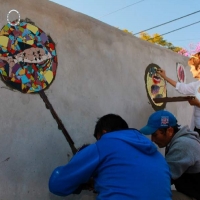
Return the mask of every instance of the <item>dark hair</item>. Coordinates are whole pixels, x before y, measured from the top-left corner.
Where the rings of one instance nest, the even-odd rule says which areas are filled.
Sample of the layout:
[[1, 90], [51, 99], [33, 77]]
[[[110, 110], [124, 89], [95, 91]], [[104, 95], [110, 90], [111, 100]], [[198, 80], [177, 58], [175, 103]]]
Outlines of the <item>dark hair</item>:
[[[176, 134], [180, 129], [180, 125], [176, 124], [177, 125], [171, 127], [174, 129], [174, 134]], [[167, 132], [166, 131], [169, 127], [165, 128], [159, 128], [159, 130], [163, 133]]]
[[97, 140], [97, 135], [98, 135], [102, 136], [103, 134], [103, 130], [107, 131], [105, 132], [110, 132], [119, 130], [128, 129], [128, 125], [125, 120], [120, 117], [119, 115], [112, 114], [108, 114], [104, 116], [100, 118], [99, 118], [96, 124], [94, 132], [94, 136]]

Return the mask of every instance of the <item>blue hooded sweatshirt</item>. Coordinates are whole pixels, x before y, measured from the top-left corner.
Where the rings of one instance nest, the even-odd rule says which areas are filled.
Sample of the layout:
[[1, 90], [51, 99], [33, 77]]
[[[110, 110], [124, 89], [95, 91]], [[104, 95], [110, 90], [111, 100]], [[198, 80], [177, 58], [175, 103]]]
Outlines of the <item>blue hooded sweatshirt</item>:
[[67, 165], [58, 167], [53, 172], [49, 181], [49, 190], [53, 193], [60, 196], [66, 196], [73, 193], [80, 185], [87, 182], [92, 176], [94, 179], [94, 187], [97, 194], [97, 200], [131, 200], [135, 199], [142, 200], [171, 200], [171, 180], [169, 168], [164, 158], [157, 150], [156, 146], [147, 138], [138, 131], [134, 129], [130, 129], [126, 130], [116, 131], [104, 134], [97, 142], [88, 146], [76, 154]]

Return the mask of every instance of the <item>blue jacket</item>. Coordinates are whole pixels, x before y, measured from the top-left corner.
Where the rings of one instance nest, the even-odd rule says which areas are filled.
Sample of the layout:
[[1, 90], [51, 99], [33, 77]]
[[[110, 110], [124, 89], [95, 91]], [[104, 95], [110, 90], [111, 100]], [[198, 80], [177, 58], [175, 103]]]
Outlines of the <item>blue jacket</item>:
[[71, 194], [78, 188], [80, 184], [85, 183], [92, 177], [95, 179], [95, 190], [98, 193], [97, 200], [131, 200], [135, 199], [144, 200], [171, 200], [171, 190], [170, 173], [169, 168], [164, 158], [157, 150], [154, 144], [147, 138], [138, 131], [133, 129], [127, 129], [129, 130], [117, 131], [104, 134], [97, 142], [88, 146], [76, 154], [67, 165], [56, 168], [51, 175], [49, 182], [49, 188], [51, 192], [57, 195], [64, 196]]

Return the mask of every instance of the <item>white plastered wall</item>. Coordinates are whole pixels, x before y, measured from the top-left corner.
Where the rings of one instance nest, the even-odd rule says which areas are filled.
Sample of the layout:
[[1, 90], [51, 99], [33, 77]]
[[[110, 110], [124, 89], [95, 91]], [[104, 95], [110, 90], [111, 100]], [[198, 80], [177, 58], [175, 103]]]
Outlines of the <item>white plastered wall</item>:
[[[109, 113], [119, 114], [128, 122], [129, 126], [139, 129], [145, 124], [150, 114], [154, 111], [148, 100], [145, 88], [144, 75], [146, 67], [150, 64], [154, 63], [165, 69], [170, 77], [176, 80], [176, 63], [180, 61], [186, 68], [187, 82], [192, 82], [192, 77], [187, 66], [187, 58], [160, 47], [141, 40], [120, 30], [89, 17], [53, 3], [46, 0], [0, 0], [1, 9], [0, 16], [0, 28], [7, 24], [6, 17], [9, 10], [14, 9], [19, 11], [22, 19], [29, 18], [40, 28], [52, 37], [56, 45], [58, 57], [58, 66], [56, 78], [49, 88], [45, 92], [61, 120], [70, 134], [77, 148], [85, 143], [91, 143], [95, 141], [92, 135], [97, 118]], [[50, 200], [63, 199], [50, 194], [48, 190], [48, 179], [53, 169], [59, 165], [63, 165], [68, 162], [72, 155], [70, 148], [63, 135], [58, 129], [55, 121], [39, 95], [23, 94], [17, 91], [10, 91], [1, 80], [0, 83], [1, 100], [0, 109], [0, 123], [1, 127], [0, 134], [0, 199], [5, 200], [21, 199], [34, 200]], [[180, 124], [190, 124], [192, 109], [186, 101], [179, 103], [168, 103], [166, 108], [177, 116]], [[94, 199], [95, 194], [84, 192], [80, 196], [72, 195], [64, 199], [78, 199], [85, 200]], [[171, 86], [167, 84], [168, 96], [180, 96]]]

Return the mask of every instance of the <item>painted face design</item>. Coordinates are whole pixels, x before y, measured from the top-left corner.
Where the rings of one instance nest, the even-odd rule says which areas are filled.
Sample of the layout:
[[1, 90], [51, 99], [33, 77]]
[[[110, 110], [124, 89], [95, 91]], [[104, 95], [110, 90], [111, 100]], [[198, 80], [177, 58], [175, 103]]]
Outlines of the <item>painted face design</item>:
[[166, 87], [166, 83], [164, 79], [160, 77], [160, 76], [157, 72], [158, 69], [160, 69], [160, 67], [154, 64], [150, 64], [146, 69], [145, 74], [145, 83], [148, 97], [152, 106], [155, 110], [159, 110], [164, 108], [166, 104], [167, 103], [155, 103], [153, 100], [153, 98], [159, 98], [166, 97], [167, 95]]
[[148, 85], [151, 86], [151, 90], [149, 92], [151, 91], [150, 96], [151, 94], [152, 99], [158, 96], [156, 95], [159, 95], [159, 97], [163, 97], [165, 94], [165, 86], [166, 88], [165, 82], [161, 78], [159, 74], [157, 74], [157, 69], [159, 68], [155, 67], [151, 67], [149, 70], [148, 76], [150, 76], [146, 78], [148, 78]]
[[160, 75], [159, 77], [156, 73], [152, 75], [152, 80], [155, 85], [158, 85], [161, 81]]
[[54, 78], [56, 74], [57, 64], [57, 57], [54, 43], [51, 38], [44, 33], [41, 29], [29, 23], [23, 21], [16, 26], [11, 26], [8, 22], [2, 29], [0, 33], [0, 71], [2, 79], [5, 83], [13, 88], [18, 90], [24, 93], [31, 93], [38, 92], [45, 89], [50, 85]]

